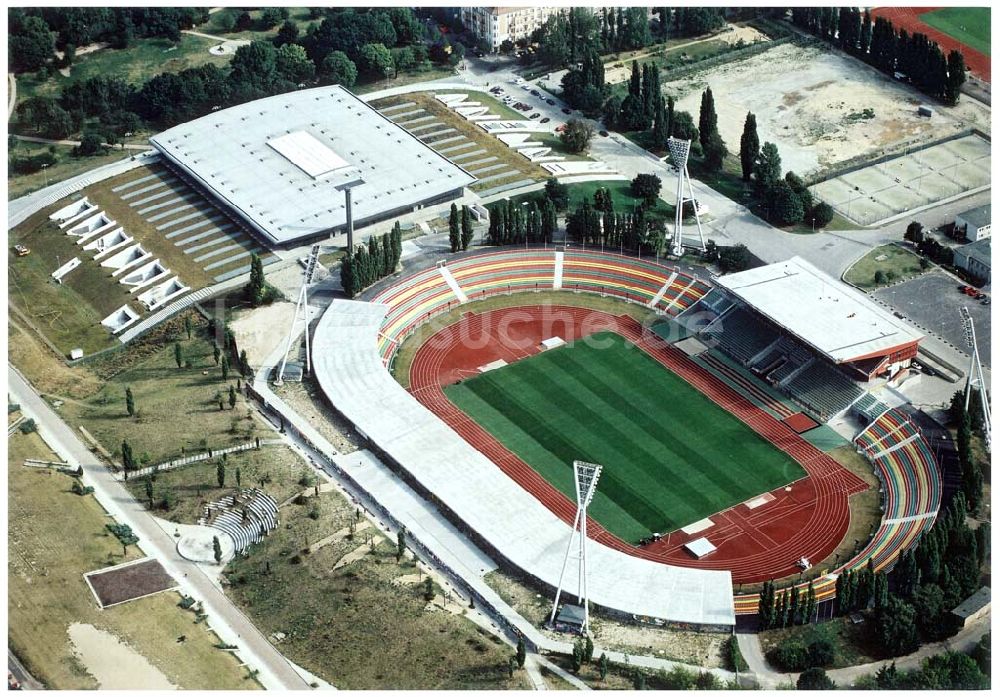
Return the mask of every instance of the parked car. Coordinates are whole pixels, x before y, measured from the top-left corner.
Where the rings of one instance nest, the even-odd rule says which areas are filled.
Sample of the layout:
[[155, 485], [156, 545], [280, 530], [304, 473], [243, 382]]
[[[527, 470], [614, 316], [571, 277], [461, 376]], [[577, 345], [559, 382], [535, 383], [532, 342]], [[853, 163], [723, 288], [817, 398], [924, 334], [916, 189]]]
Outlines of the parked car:
[[540, 96], [538, 91], [534, 89], [533, 89], [529, 92], [534, 96]]
[[981, 292], [977, 292], [974, 296], [976, 300], [982, 300], [986, 298], [986, 294]]
[[536, 112], [534, 113], [533, 113], [528, 117], [531, 119], [536, 119], [540, 117], [540, 113]]
[[989, 297], [985, 297], [981, 302], [982, 305], [987, 306], [991, 304], [991, 301]]
[[521, 84], [525, 83], [525, 82], [524, 78], [520, 77], [516, 77], [513, 82], [515, 83], [513, 84]]
[[30, 249], [21, 244], [17, 244], [14, 248], [15, 253], [18, 257], [22, 257], [30, 254]]
[[555, 105], [556, 103], [554, 99], [548, 98], [550, 99], [546, 99], [547, 104], [551, 105]]
[[603, 137], [608, 137], [609, 135], [608, 131], [604, 130], [600, 130], [602, 131], [599, 131], [599, 135]]
[[550, 122], [551, 119], [549, 117], [545, 117], [540, 120], [540, 123], [544, 124]]
[[563, 108], [562, 111], [565, 114], [571, 114], [571, 110], [568, 108]]

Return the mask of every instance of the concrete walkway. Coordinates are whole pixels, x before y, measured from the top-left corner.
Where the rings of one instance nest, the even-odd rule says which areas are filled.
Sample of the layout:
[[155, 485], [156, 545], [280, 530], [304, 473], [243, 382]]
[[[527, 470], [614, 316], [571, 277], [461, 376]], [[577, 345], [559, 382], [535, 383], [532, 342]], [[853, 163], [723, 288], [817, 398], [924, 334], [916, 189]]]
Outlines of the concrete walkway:
[[93, 455], [74, 433], [12, 366], [8, 364], [8, 389], [20, 404], [23, 412], [35, 419], [42, 436], [57, 454], [68, 462], [82, 465], [84, 482], [94, 488], [94, 496], [115, 520], [129, 525], [139, 538], [138, 547], [150, 557], [158, 560], [179, 583], [181, 591], [201, 601], [207, 615], [209, 624], [223, 642], [236, 645], [238, 654], [250, 667], [259, 671], [258, 678], [267, 689], [308, 689], [309, 685], [294, 666], [280, 654], [250, 621], [212, 582], [197, 564], [178, 555], [174, 540]]

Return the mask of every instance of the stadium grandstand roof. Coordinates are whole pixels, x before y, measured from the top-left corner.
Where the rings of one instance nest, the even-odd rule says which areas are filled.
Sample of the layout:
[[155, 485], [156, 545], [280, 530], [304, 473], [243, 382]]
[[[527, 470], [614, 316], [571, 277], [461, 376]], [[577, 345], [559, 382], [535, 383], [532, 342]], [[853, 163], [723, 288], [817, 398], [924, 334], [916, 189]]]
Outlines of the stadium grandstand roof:
[[919, 341], [924, 336], [859, 292], [843, 284], [798, 256], [785, 261], [717, 278], [715, 282], [746, 304], [836, 363], [851, 362], [886, 354]]
[[449, 198], [476, 180], [472, 175], [439, 154], [346, 89], [337, 85], [282, 94], [224, 109], [160, 133], [149, 139], [156, 149], [272, 243], [285, 244], [326, 233], [346, 224], [345, 196], [334, 187], [362, 177], [365, 183], [352, 190], [353, 217], [357, 225], [388, 218], [426, 202]]

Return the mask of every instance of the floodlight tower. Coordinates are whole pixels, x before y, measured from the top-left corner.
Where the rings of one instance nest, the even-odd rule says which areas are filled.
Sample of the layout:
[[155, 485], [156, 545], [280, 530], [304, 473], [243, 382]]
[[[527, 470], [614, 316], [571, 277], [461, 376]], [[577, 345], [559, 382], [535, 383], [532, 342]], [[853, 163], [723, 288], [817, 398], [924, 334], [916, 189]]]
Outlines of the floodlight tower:
[[983, 375], [975, 329], [974, 322], [967, 308], [963, 306], [961, 311], [967, 346], [971, 349], [971, 356], [969, 372], [967, 379], [965, 398], [965, 406], [966, 412], [969, 407], [972, 389], [974, 384], [978, 387], [983, 416], [983, 433], [986, 446], [989, 450], [991, 443], [991, 417], [988, 397], [986, 393], [986, 384]]
[[593, 497], [602, 468], [600, 465], [574, 460], [574, 474], [577, 505], [577, 510], [558, 583], [550, 623], [554, 622], [559, 606], [564, 577], [574, 542], [578, 543], [576, 558], [578, 562], [578, 582], [577, 595], [578, 603], [584, 608], [584, 621], [582, 629], [585, 635], [589, 632], [589, 601], [587, 585], [586, 551], [587, 531], [587, 508]]
[[311, 370], [309, 330], [308, 288], [313, 282], [318, 262], [320, 245], [316, 244], [312, 246], [305, 268], [302, 284], [298, 296], [281, 363], [275, 383], [279, 386], [283, 384], [283, 376], [291, 344], [296, 333], [296, 328], [301, 313], [305, 321], [306, 373]]
[[[700, 244], [698, 248], [703, 252], [706, 250], [705, 241], [698, 210], [698, 205], [694, 198], [693, 190], [687, 164], [690, 151], [691, 141], [678, 139], [670, 136], [667, 143], [670, 157], [677, 169], [676, 207], [675, 212], [675, 222], [671, 247], [671, 253], [675, 256], [682, 256], [684, 249], [682, 229], [683, 225], [683, 212], [684, 204], [689, 200], [692, 204], [697, 226]], [[688, 196], [684, 196], [684, 185], [686, 181]]]
[[352, 203], [352, 189], [366, 182], [358, 175], [348, 181], [335, 185], [335, 190], [344, 192], [345, 196], [346, 223], [347, 243], [347, 254], [353, 254], [354, 250], [354, 227]]

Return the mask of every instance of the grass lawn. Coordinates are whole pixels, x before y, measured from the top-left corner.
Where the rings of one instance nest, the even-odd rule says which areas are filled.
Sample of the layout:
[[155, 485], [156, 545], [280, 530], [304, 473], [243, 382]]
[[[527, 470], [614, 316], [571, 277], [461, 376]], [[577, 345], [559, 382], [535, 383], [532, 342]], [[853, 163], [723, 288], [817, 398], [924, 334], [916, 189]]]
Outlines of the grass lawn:
[[[194, 524], [200, 516], [205, 504], [223, 497], [237, 488], [235, 470], [240, 469], [242, 487], [260, 486], [259, 479], [267, 477], [263, 490], [276, 499], [279, 505], [315, 482], [315, 475], [301, 458], [283, 445], [263, 445], [261, 449], [229, 454], [225, 463], [226, 474], [225, 487], [219, 488], [217, 477], [218, 458], [159, 473], [153, 479], [154, 503], [159, 509], [165, 492], [171, 492], [176, 502], [169, 512], [160, 510], [155, 514], [173, 522]], [[136, 500], [147, 501], [145, 479], [130, 479], [127, 486]]]
[[554, 350], [445, 388], [446, 396], [569, 497], [573, 497], [572, 461], [578, 459], [602, 464], [605, 468], [591, 510], [594, 518], [615, 535], [633, 542], [652, 533], [671, 531], [804, 476], [800, 466], [670, 371], [618, 335], [608, 332], [595, 335], [588, 342]]
[[86, 157], [72, 157], [73, 146], [40, 144], [17, 140], [12, 154], [23, 157], [39, 154], [52, 148], [57, 159], [56, 163], [40, 171], [29, 174], [17, 174], [8, 169], [8, 200], [14, 200], [50, 185], [73, 177], [95, 168], [130, 157], [136, 153], [131, 150], [109, 149], [106, 154]]
[[[293, 504], [282, 509], [280, 526], [245, 558], [236, 558], [225, 570], [230, 596], [253, 620], [266, 637], [280, 631], [286, 637], [278, 647], [287, 657], [341, 689], [527, 689], [531, 686], [522, 670], [508, 680], [505, 662], [514, 651], [466, 619], [427, 602], [413, 560], [395, 561], [395, 540], [387, 540], [370, 527], [306, 554], [302, 549], [350, 526], [355, 510], [338, 492], [327, 492], [303, 506]], [[335, 563], [355, 550], [363, 553], [360, 559], [334, 570]], [[372, 550], [367, 543], [370, 536], [382, 543]], [[315, 509], [315, 520], [308, 514]]]
[[[176, 607], [181, 597], [173, 592], [162, 593], [100, 611], [81, 574], [142, 556], [134, 546], [124, 558], [118, 541], [105, 530], [108, 515], [93, 497], [72, 494], [70, 477], [53, 471], [28, 468], [21, 464], [26, 457], [56, 459], [37, 433], [28, 435], [17, 433], [9, 439], [8, 466], [9, 505], [8, 544], [8, 643], [32, 673], [52, 689], [93, 689], [99, 686], [75, 653], [66, 629], [74, 623], [90, 624], [115, 636], [151, 661], [174, 684], [185, 689], [257, 689], [233, 655], [215, 648], [219, 637], [194, 624], [194, 614]], [[185, 643], [176, 642], [179, 635], [187, 636]]]
[[220, 67], [227, 66], [232, 56], [213, 56], [207, 50], [218, 42], [214, 40], [182, 33], [180, 42], [176, 44], [164, 38], [137, 39], [128, 49], [105, 48], [76, 58], [67, 78], [57, 71], [44, 82], [37, 81], [33, 75], [18, 76], [18, 101], [37, 95], [54, 97], [66, 85], [98, 76], [113, 76], [137, 85], [160, 73], [173, 73], [207, 64], [214, 64]]
[[[202, 319], [195, 317], [196, 332], [189, 341], [183, 333], [179, 317], [166, 326], [162, 340], [149, 345], [148, 353], [136, 355], [127, 352], [107, 358], [105, 362], [115, 369], [125, 363], [126, 367], [109, 378], [96, 393], [83, 400], [68, 401], [59, 409], [73, 426], [82, 425], [117, 458], [124, 438], [128, 440], [136, 455], [152, 464], [183, 455], [181, 449], [190, 454], [207, 447], [217, 449], [251, 440], [256, 436], [267, 437], [270, 431], [262, 429], [255, 412], [240, 396], [235, 410], [228, 406], [228, 389], [240, 377], [234, 368], [226, 381], [222, 379], [221, 369], [214, 364], [211, 338]], [[131, 388], [139, 415], [134, 419], [126, 414], [124, 396], [126, 385]], [[187, 368], [176, 368], [173, 345], [175, 340], [180, 342]], [[221, 392], [225, 398], [225, 410], [219, 410], [217, 396]]]
[[[573, 211], [586, 200], [592, 203], [594, 194], [599, 188], [607, 188], [611, 195], [615, 210], [621, 212], [630, 211], [641, 203], [641, 199], [631, 194], [631, 186], [629, 181], [612, 180], [600, 180], [568, 184], [569, 200], [568, 210]], [[654, 219], [672, 218], [674, 214], [674, 207], [661, 199], [658, 199], [654, 208], [647, 212], [648, 216]]]
[[920, 15], [921, 21], [930, 26], [975, 49], [990, 57], [991, 40], [990, 29], [991, 11], [988, 7], [950, 7], [936, 10]]
[[872, 250], [849, 268], [844, 275], [844, 280], [865, 290], [877, 288], [874, 277], [877, 271], [883, 271], [889, 278], [890, 282], [913, 278], [924, 273], [919, 264], [920, 257], [899, 246], [891, 244], [881, 246]]

